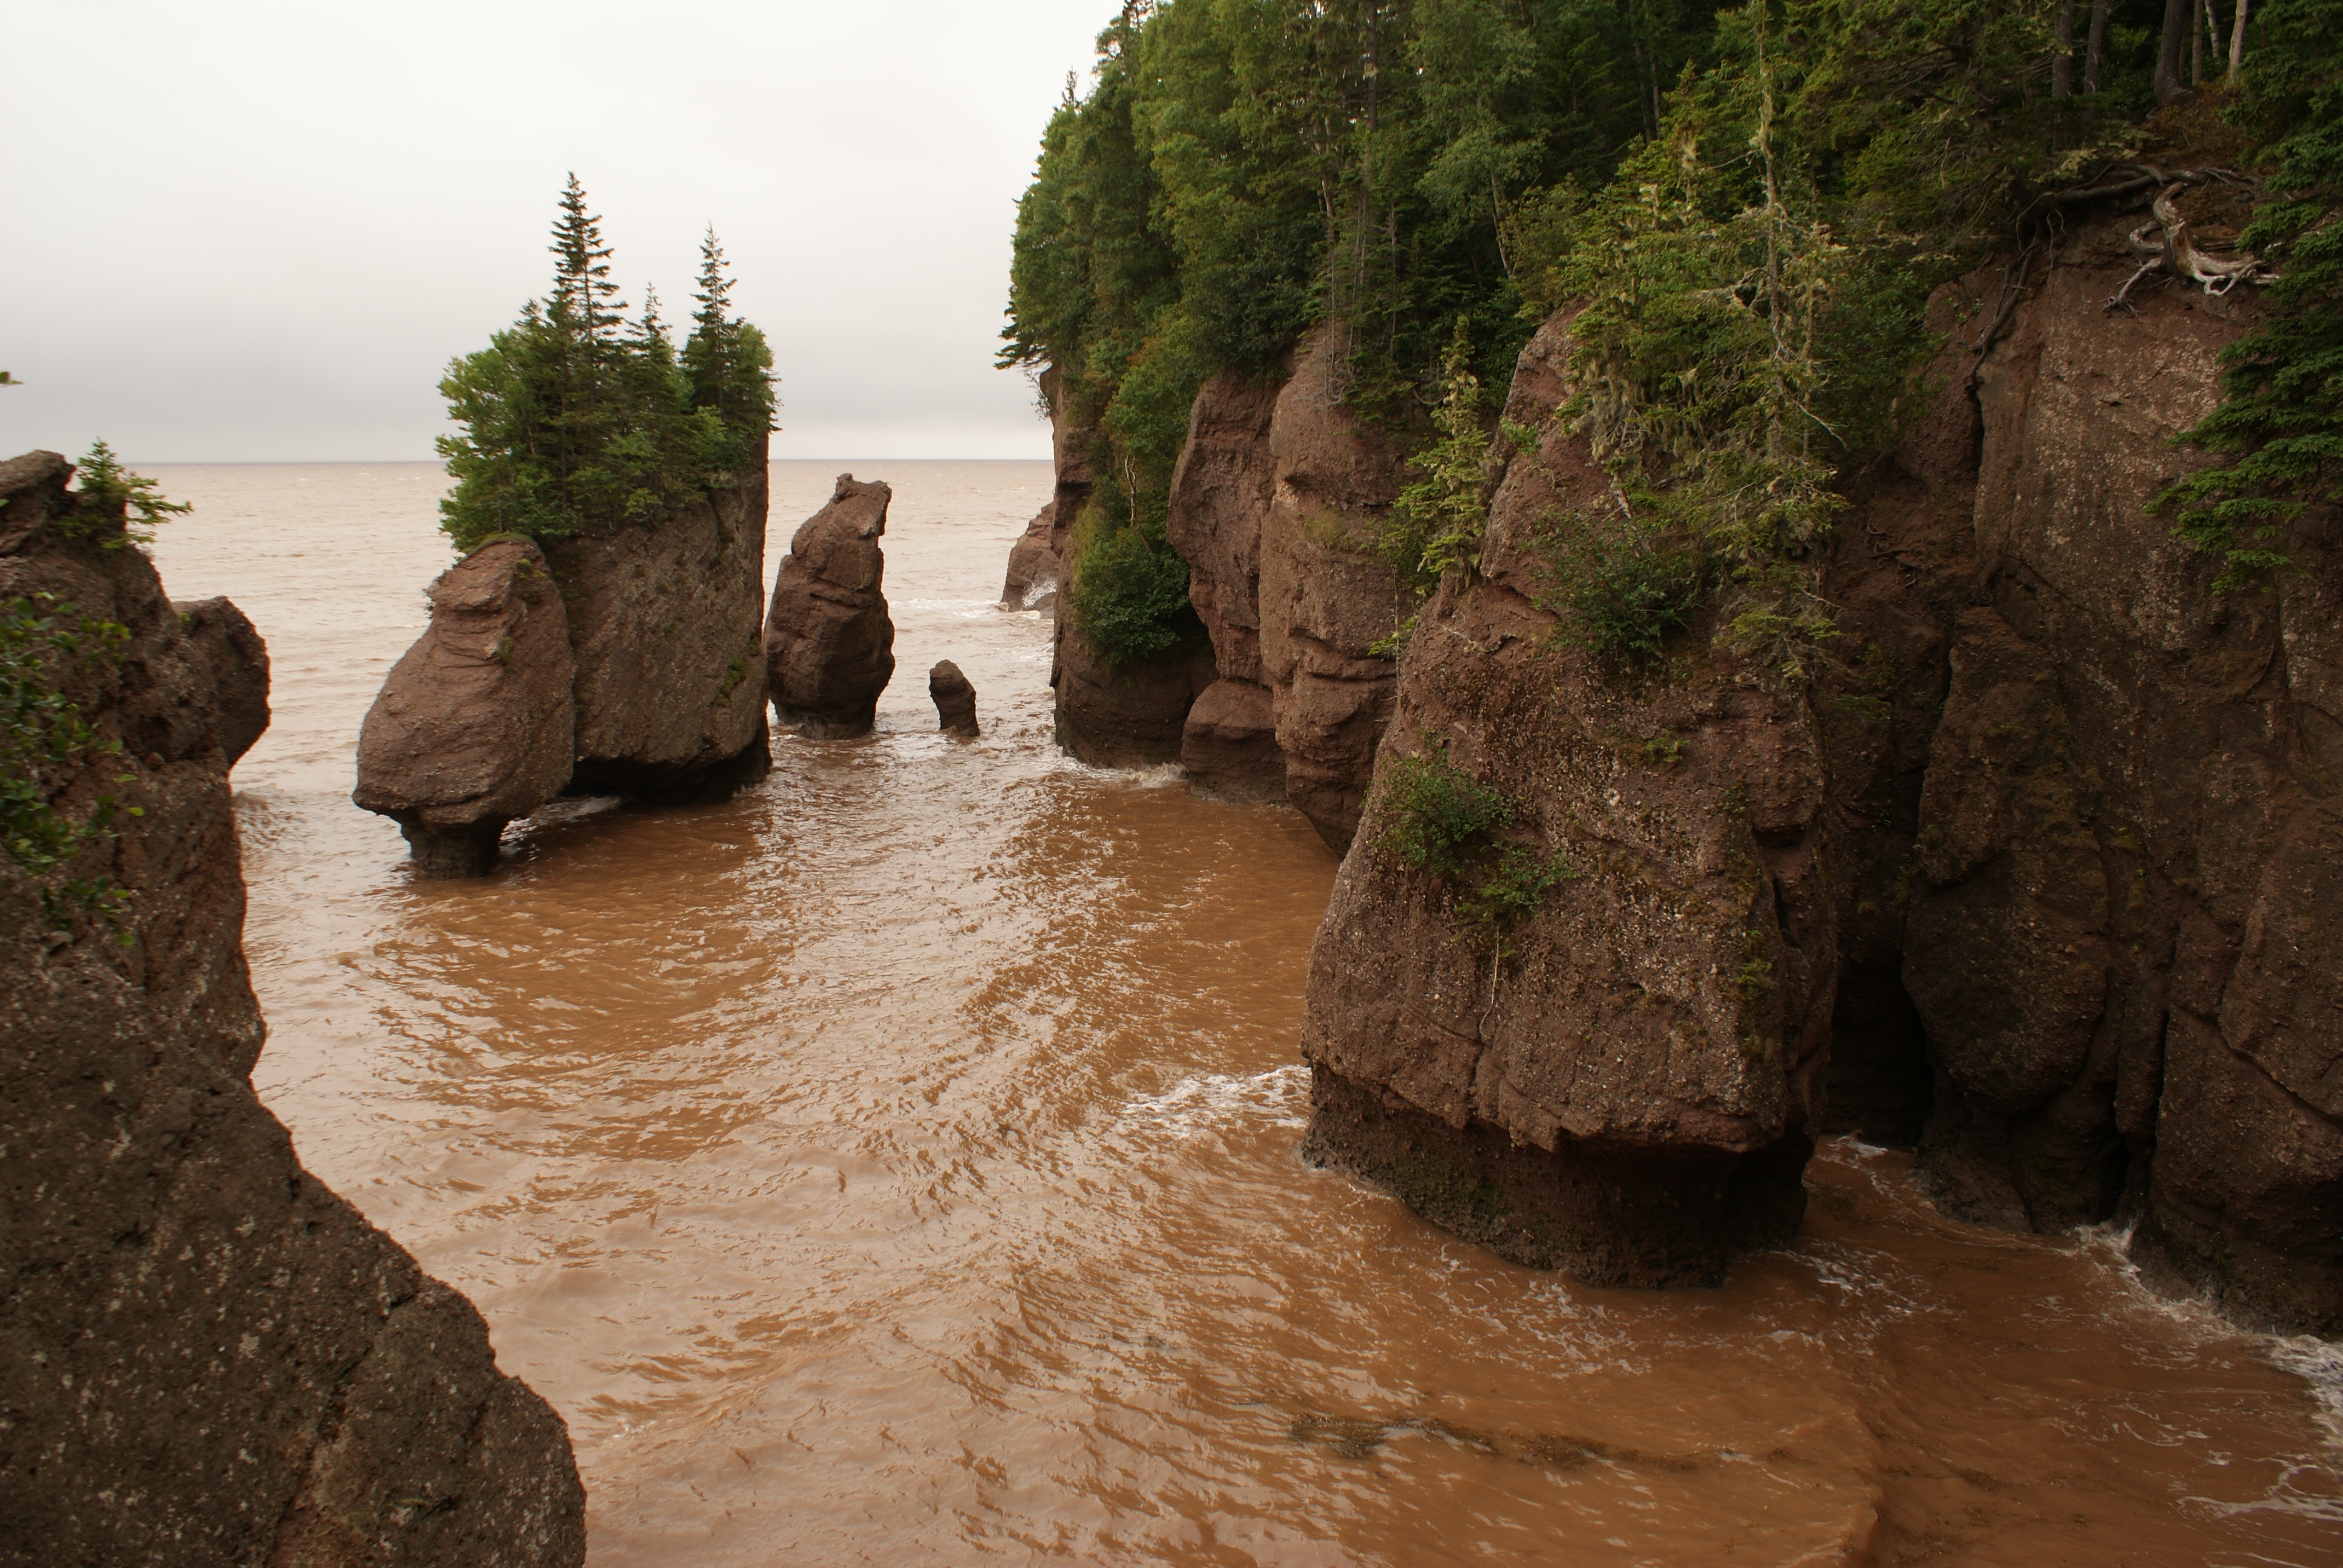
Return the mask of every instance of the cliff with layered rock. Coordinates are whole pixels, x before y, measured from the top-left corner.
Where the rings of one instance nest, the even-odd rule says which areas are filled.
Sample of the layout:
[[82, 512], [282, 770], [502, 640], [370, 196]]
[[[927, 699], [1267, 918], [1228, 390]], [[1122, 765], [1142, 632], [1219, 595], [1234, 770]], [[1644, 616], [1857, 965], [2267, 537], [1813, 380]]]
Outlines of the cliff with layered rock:
[[265, 1033], [240, 944], [245, 897], [226, 775], [233, 749], [248, 742], [257, 662], [229, 605], [173, 610], [150, 560], [125, 539], [123, 512], [69, 492], [65, 460], [37, 452], [0, 466], [0, 599], [12, 603], [6, 675], [14, 693], [69, 702], [87, 735], [53, 727], [25, 777], [37, 788], [10, 801], [13, 826], [63, 851], [54, 865], [0, 859], [0, 1166], [8, 1188], [0, 1216], [0, 1563], [576, 1564], [584, 1559], [583, 1497], [562, 1419], [525, 1385], [498, 1371], [479, 1314], [304, 1169], [248, 1080]]
[[[1947, 337], [1926, 404], [1891, 457], [1860, 476], [1815, 574], [1838, 629], [1816, 679], [1796, 682], [1741, 656], [1707, 608], [1643, 669], [1604, 661], [1565, 634], [1549, 524], [1607, 506], [1608, 477], [1554, 411], [1568, 399], [1569, 315], [1551, 319], [1522, 356], [1507, 413], [1539, 430], [1536, 449], [1511, 457], [1490, 506], [1476, 580], [1447, 579], [1409, 639], [1371, 800], [1312, 954], [1303, 1047], [1314, 1074], [1312, 1151], [1389, 1185], [1430, 1217], [1514, 1258], [1623, 1283], [1715, 1279], [1736, 1252], [1778, 1242], [1796, 1227], [1800, 1169], [1816, 1134], [1844, 1128], [1918, 1143], [1920, 1180], [1950, 1214], [2045, 1231], [2128, 1216], [2136, 1258], [2247, 1321], [2335, 1333], [2343, 1328], [2343, 1039], [2336, 1020], [2343, 625], [2330, 518], [2311, 528], [2274, 585], [2235, 593], [2148, 503], [2197, 463], [2172, 441], [2217, 403], [2217, 357], [2258, 317], [2250, 290], [2217, 297], [2176, 280], [2107, 305], [2138, 265], [2124, 217], [2081, 221], [2056, 245], [1938, 291], [1930, 319]], [[1492, 942], [1459, 921], [1460, 892], [1399, 854], [1400, 773], [1439, 758], [1513, 803], [1509, 837], [1568, 869]]]

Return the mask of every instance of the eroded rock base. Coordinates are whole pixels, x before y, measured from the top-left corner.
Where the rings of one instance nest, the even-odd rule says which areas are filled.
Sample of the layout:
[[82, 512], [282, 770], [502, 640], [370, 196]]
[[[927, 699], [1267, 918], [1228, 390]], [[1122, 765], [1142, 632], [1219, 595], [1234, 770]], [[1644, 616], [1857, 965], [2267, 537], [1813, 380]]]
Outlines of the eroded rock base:
[[719, 803], [764, 779], [772, 770], [769, 720], [760, 715], [749, 743], [734, 755], [700, 769], [682, 770], [639, 765], [623, 759], [584, 757], [576, 763], [568, 795], [617, 794], [640, 805], [667, 806]]
[[414, 870], [423, 877], [436, 879], [457, 879], [488, 875], [498, 863], [501, 823], [490, 822], [470, 829], [444, 832], [416, 825], [402, 824], [401, 830], [408, 844]]
[[1312, 1069], [1312, 1116], [1302, 1153], [1312, 1164], [1340, 1169], [1385, 1188], [1428, 1221], [1524, 1266], [1559, 1271], [1585, 1284], [1608, 1287], [1714, 1287], [1741, 1254], [1785, 1245], [1795, 1235], [1805, 1207], [1803, 1171], [1813, 1151], [1812, 1141], [1795, 1135], [1747, 1156], [1708, 1151], [1657, 1151], [1567, 1143], [1550, 1152], [1476, 1122], [1462, 1130], [1316, 1066]]

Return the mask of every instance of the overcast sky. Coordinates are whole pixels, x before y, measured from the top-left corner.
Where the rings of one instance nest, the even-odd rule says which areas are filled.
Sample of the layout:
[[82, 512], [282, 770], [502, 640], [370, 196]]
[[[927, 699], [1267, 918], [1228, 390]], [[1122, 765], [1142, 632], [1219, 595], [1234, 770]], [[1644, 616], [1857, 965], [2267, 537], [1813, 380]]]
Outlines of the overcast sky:
[[1046, 457], [1049, 444], [1024, 376], [994, 369], [1014, 207], [1068, 69], [1083, 73], [1117, 0], [998, 0], [986, 4], [706, 0], [689, 6], [522, 0], [376, 4], [0, 0], [0, 358], [23, 387], [0, 387], [0, 457], [39, 446], [77, 455], [100, 435], [135, 462], [428, 458], [444, 417], [435, 386], [450, 357], [483, 346], [550, 276], [546, 236], [565, 173], [576, 169], [600, 215], [630, 304], [655, 280], [672, 320], [687, 314], [700, 230], [713, 221], [734, 266], [736, 304], [770, 337], [782, 382], [778, 457]]

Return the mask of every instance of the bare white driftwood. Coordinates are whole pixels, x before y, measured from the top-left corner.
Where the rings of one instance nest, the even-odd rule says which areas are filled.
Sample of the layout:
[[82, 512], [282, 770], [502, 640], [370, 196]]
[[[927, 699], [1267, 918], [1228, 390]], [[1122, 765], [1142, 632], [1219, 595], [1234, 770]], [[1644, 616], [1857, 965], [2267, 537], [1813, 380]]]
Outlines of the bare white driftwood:
[[2180, 214], [2173, 199], [2180, 191], [2220, 176], [2217, 171], [2191, 170], [2165, 184], [2152, 202], [2150, 221], [2135, 227], [2129, 237], [2134, 250], [2147, 253], [2147, 257], [2107, 304], [2107, 308], [2128, 307], [2128, 294], [2140, 280], [2157, 270], [2196, 283], [2208, 295], [2223, 295], [2241, 282], [2262, 285], [2275, 280], [2278, 275], [2265, 261], [2248, 253], [2227, 259], [2212, 256], [2196, 244], [2190, 222]]

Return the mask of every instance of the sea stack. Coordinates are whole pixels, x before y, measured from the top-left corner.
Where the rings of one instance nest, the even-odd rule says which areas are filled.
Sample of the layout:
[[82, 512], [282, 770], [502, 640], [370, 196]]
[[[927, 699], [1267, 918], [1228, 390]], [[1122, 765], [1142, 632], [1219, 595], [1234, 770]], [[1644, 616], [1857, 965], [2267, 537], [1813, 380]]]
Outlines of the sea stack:
[[226, 598], [213, 598], [174, 606], [192, 654], [203, 659], [216, 690], [219, 706], [219, 741], [229, 766], [233, 766], [266, 731], [270, 722], [270, 664], [266, 644], [252, 622]]
[[763, 641], [766, 675], [778, 721], [811, 739], [840, 739], [866, 735], [872, 729], [877, 700], [892, 676], [894, 631], [881, 588], [885, 559], [878, 541], [884, 532], [892, 491], [882, 482], [862, 482], [840, 474], [830, 501], [799, 528], [777, 572]]
[[955, 663], [948, 660], [936, 663], [930, 675], [930, 692], [939, 712], [940, 730], [963, 738], [975, 739], [981, 733], [976, 712], [975, 689]]
[[393, 668], [361, 729], [354, 802], [400, 822], [419, 872], [442, 878], [482, 874], [495, 866], [502, 827], [559, 793], [570, 779], [575, 753], [572, 691], [576, 669], [565, 608], [542, 552], [531, 541], [506, 539], [474, 551], [430, 585], [430, 626]]
[[1007, 608], [1022, 610], [1054, 609], [1060, 563], [1052, 542], [1056, 510], [1054, 502], [1043, 506], [1011, 548], [1001, 603]]

